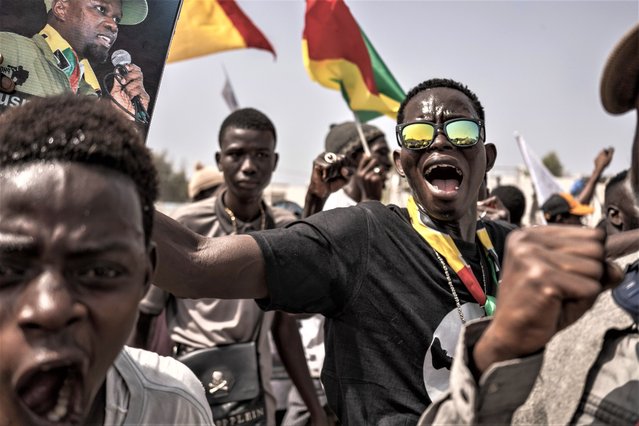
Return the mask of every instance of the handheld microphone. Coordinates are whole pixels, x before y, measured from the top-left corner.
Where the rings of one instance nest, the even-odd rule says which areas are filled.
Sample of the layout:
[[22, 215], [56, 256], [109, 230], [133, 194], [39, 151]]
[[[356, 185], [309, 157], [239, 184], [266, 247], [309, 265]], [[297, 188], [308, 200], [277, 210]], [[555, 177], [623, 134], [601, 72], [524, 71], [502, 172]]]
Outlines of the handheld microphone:
[[[127, 76], [128, 72], [125, 66], [131, 63], [131, 57], [130, 53], [122, 49], [114, 51], [111, 57], [111, 61], [118, 73], [123, 76]], [[130, 99], [135, 109], [135, 120], [143, 124], [148, 124], [150, 119], [148, 113], [142, 104], [139, 94]]]

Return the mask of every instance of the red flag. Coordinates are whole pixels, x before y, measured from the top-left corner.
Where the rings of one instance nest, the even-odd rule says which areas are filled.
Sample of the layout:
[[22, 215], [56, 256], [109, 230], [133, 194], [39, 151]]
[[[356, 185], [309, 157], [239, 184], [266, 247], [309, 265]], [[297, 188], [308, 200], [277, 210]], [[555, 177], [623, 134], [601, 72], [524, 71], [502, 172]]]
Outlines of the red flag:
[[366, 121], [383, 114], [395, 118], [400, 104], [405, 96], [403, 91], [351, 14], [349, 9], [343, 0], [307, 0], [305, 26], [302, 45], [303, 49], [304, 63], [311, 78], [326, 87], [340, 91], [351, 108], [361, 121]]
[[270, 51], [275, 57], [275, 52], [271, 44], [262, 33], [244, 13], [234, 0], [184, 0], [169, 53], [167, 62], [173, 62], [232, 49], [255, 48]]

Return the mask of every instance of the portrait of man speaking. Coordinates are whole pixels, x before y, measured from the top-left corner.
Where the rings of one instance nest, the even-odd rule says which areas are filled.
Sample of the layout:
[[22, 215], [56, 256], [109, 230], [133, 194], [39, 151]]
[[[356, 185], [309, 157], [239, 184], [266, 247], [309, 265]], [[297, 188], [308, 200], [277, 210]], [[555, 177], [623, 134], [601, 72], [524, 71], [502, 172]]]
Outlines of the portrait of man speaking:
[[[3, 82], [0, 97], [0, 113], [3, 108], [24, 104], [32, 96], [44, 97], [69, 92], [84, 95], [110, 97], [115, 104], [132, 119], [144, 124], [149, 122], [149, 106], [151, 98], [146, 88], [143, 67], [133, 62], [128, 50], [113, 48], [123, 27], [141, 25], [150, 13], [147, 0], [29, 0], [19, 3], [9, 0], [7, 9], [14, 9], [13, 15], [5, 9], [3, 0], [4, 17], [0, 17], [0, 51], [2, 58], [0, 65]], [[166, 46], [155, 49], [156, 62], [163, 65], [179, 1], [163, 2], [161, 6], [166, 9], [168, 4], [172, 6], [168, 12], [162, 28]], [[27, 12], [30, 17], [24, 17], [24, 3], [30, 3], [32, 7]], [[33, 35], [33, 29], [39, 19], [40, 29]], [[19, 27], [20, 31], [10, 31], [6, 27]], [[42, 25], [42, 9], [46, 12], [45, 21]], [[31, 36], [24, 35], [31, 28]], [[97, 67], [103, 69], [101, 73], [97, 73]]]

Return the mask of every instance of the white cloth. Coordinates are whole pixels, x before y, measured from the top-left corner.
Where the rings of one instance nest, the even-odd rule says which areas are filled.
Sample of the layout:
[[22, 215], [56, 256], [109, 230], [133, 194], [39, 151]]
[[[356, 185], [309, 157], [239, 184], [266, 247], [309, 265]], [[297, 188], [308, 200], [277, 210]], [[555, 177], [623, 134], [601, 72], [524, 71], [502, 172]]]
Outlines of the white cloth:
[[107, 372], [106, 387], [105, 425], [213, 425], [211, 411], [205, 397], [204, 390], [199, 380], [186, 366], [172, 358], [159, 356], [155, 353], [125, 346], [114, 362], [113, 366]]
[[347, 195], [343, 188], [329, 195], [324, 205], [323, 210], [324, 211], [330, 210], [336, 208], [355, 206], [358, 203]]

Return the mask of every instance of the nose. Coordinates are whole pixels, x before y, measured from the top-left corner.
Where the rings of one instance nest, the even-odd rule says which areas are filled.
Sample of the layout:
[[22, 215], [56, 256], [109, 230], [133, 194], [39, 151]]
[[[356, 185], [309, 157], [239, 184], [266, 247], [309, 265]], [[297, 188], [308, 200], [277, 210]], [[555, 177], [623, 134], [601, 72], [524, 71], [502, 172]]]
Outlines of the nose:
[[112, 32], [116, 37], [118, 33], [118, 26], [114, 19], [108, 18], [106, 19], [105, 20], [105, 25], [110, 32]]
[[451, 149], [454, 147], [450, 142], [444, 132], [442, 128], [437, 128], [435, 137], [430, 147], [432, 149]]
[[241, 167], [241, 172], [246, 175], [252, 175], [256, 173], [256, 167], [252, 157], [250, 156], [245, 156], [245, 157], [242, 162]]
[[18, 313], [18, 322], [25, 331], [39, 331], [52, 332], [59, 331], [81, 320], [86, 314], [85, 307], [75, 300], [63, 275], [57, 271], [45, 269], [41, 274], [28, 284], [19, 302]]

